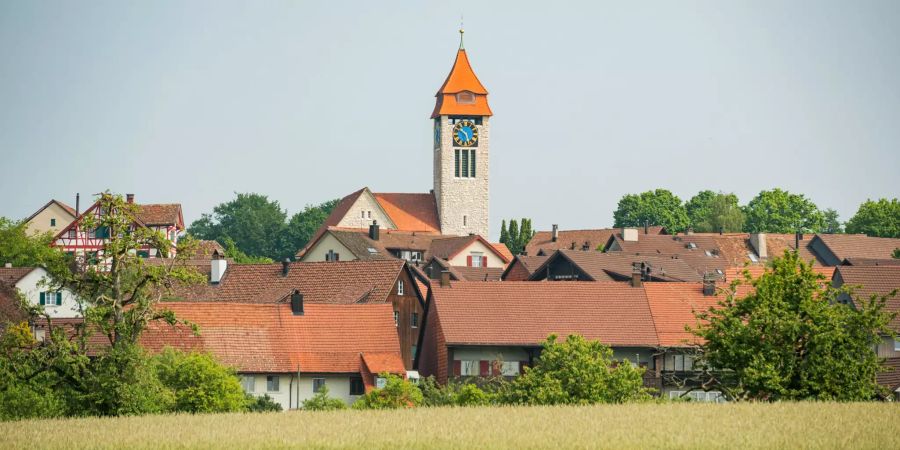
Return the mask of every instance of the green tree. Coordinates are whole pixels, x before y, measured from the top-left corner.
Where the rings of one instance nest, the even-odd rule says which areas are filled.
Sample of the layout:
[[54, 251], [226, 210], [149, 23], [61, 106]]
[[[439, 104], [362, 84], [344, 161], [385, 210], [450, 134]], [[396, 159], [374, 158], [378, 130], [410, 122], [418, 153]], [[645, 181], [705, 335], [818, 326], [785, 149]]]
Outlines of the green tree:
[[742, 232], [744, 221], [744, 215], [739, 205], [737, 196], [733, 194], [716, 193], [706, 190], [699, 193], [688, 201], [685, 206], [691, 225], [696, 232]]
[[656, 226], [663, 226], [671, 233], [684, 231], [690, 223], [686, 210], [679, 197], [664, 189], [658, 189], [638, 194], [627, 194], [620, 199], [614, 215], [614, 227], [640, 227], [645, 225]]
[[227, 235], [223, 240], [222, 246], [225, 250], [225, 256], [232, 259], [236, 264], [264, 264], [273, 263], [272, 259], [265, 257], [257, 257], [248, 255], [237, 248], [233, 240]]
[[286, 214], [277, 201], [270, 201], [267, 196], [253, 193], [238, 193], [234, 200], [217, 205], [211, 214], [204, 214], [189, 227], [188, 232], [199, 239], [215, 240], [224, 245], [226, 236], [232, 238], [237, 248], [250, 256], [280, 259], [283, 250], [279, 247], [279, 238], [286, 226]]
[[504, 219], [501, 223], [499, 242], [502, 243], [506, 244], [509, 240], [509, 234], [507, 228], [506, 220]]
[[422, 391], [423, 397], [422, 405], [430, 407], [439, 406], [476, 406], [487, 405], [493, 403], [495, 395], [484, 391], [476, 385], [471, 383], [462, 383], [451, 381], [443, 385], [438, 384], [432, 375], [420, 380], [418, 387]]
[[839, 220], [839, 216], [837, 211], [830, 208], [823, 211], [824, 223], [824, 227], [822, 231], [826, 233], [834, 234], [844, 233], [843, 226]]
[[517, 247], [517, 251], [513, 253], [514, 255], [522, 253], [525, 249], [527, 245], [534, 236], [534, 232], [532, 226], [532, 222], [530, 218], [521, 218], [521, 228], [519, 234], [519, 238], [516, 247]]
[[[66, 415], [66, 404], [53, 388], [54, 374], [40, 371], [39, 364], [31, 356], [29, 350], [38, 345], [26, 321], [19, 324], [10, 324], [0, 338], [0, 420], [14, 420], [30, 418], [48, 418]], [[28, 374], [28, 377], [21, 377], [20, 374]]]
[[556, 335], [550, 335], [544, 343], [540, 357], [534, 367], [526, 368], [524, 373], [516, 378], [502, 389], [501, 398], [504, 403], [539, 405], [572, 404], [617, 403], [649, 399], [650, 391], [643, 387], [643, 368], [636, 367], [626, 361], [618, 364], [612, 359], [612, 349], [598, 341], [589, 341], [578, 335], [571, 335], [563, 342], [558, 342]]
[[893, 252], [892, 253], [892, 258], [895, 259], [900, 259], [900, 248], [895, 248]]
[[510, 219], [509, 224], [508, 233], [506, 242], [502, 241], [514, 255], [519, 254], [516, 250], [520, 241], [519, 227], [516, 219]]
[[889, 200], [883, 198], [876, 201], [868, 200], [861, 204], [857, 212], [847, 223], [846, 232], [855, 234], [860, 233], [875, 237], [879, 237], [900, 238], [900, 203], [897, 198]]
[[285, 258], [294, 256], [299, 250], [305, 247], [330, 214], [340, 201], [340, 199], [333, 199], [317, 205], [308, 205], [301, 211], [292, 216], [279, 240], [280, 244], [280, 249], [277, 258], [280, 260]]
[[753, 233], [758, 232], [778, 233], [811, 232], [820, 232], [824, 227], [824, 215], [813, 202], [806, 198], [801, 194], [793, 194], [787, 191], [777, 188], [761, 192], [743, 209], [746, 217], [745, 226], [745, 231]]
[[196, 413], [229, 412], [243, 411], [248, 407], [246, 397], [234, 371], [218, 362], [212, 355], [205, 353], [187, 353], [167, 348], [151, 359], [152, 366], [163, 385], [174, 393], [174, 411]]
[[336, 398], [332, 398], [328, 396], [328, 387], [322, 387], [322, 389], [311, 398], [307, 399], [302, 402], [302, 406], [303, 410], [318, 411], [337, 410], [346, 409], [347, 405], [343, 400]]
[[[875, 380], [880, 367], [880, 361], [873, 349], [881, 340], [881, 335], [891, 333], [887, 326], [893, 316], [884, 311], [886, 297], [856, 300], [856, 308], [837, 301], [842, 293], [852, 293], [847, 289], [834, 289], [823, 275], [818, 274], [794, 252], [786, 251], [783, 257], [775, 258], [764, 274], [755, 280], [747, 273], [744, 280], [735, 280], [717, 307], [696, 313], [702, 324], [693, 332], [707, 343], [701, 349], [699, 364], [710, 377], [703, 382], [708, 386], [720, 388], [730, 399], [771, 401], [808, 399], [850, 401], [872, 399], [880, 389]], [[753, 289], [745, 295], [739, 295], [738, 287], [742, 284], [751, 284]]]
[[48, 267], [48, 270], [63, 270], [67, 262], [65, 255], [56, 247], [51, 246], [54, 236], [49, 232], [33, 235], [27, 231], [27, 225], [24, 221], [14, 222], [4, 217], [0, 217], [0, 266], [8, 263], [16, 267], [32, 267], [37, 266]]
[[248, 393], [246, 394], [248, 407], [246, 408], [250, 412], [277, 412], [282, 411], [281, 405], [273, 400], [267, 393], [258, 397]]
[[392, 374], [383, 373], [378, 376], [386, 379], [385, 387], [378, 389], [373, 389], [364, 396], [357, 400], [353, 405], [353, 409], [390, 409], [411, 408], [419, 406], [423, 400], [423, 395], [419, 388], [407, 380]]

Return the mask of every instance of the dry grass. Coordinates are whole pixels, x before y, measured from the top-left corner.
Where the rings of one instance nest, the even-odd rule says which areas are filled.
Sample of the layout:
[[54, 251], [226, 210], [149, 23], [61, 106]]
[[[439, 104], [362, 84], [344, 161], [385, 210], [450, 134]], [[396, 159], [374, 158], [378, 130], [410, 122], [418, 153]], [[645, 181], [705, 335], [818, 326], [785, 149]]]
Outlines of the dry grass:
[[598, 447], [623, 448], [900, 448], [900, 405], [877, 403], [860, 404], [790, 403], [786, 404], [649, 404], [584, 407], [448, 408], [387, 411], [291, 412], [287, 413], [167, 416], [30, 421], [0, 423], [0, 448], [282, 448], [286, 447], [445, 448], [457, 447], [484, 448], [594, 448]]

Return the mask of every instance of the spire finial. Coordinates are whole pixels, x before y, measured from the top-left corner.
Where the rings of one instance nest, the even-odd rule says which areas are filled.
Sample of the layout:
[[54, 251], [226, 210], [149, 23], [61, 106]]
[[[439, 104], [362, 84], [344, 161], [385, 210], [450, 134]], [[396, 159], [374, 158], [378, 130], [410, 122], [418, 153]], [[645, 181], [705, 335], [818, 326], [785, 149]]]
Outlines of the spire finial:
[[461, 14], [460, 30], [459, 28], [460, 38], [460, 43], [459, 48], [460, 50], [464, 50], [463, 38], [464, 30], [463, 21], [463, 17]]

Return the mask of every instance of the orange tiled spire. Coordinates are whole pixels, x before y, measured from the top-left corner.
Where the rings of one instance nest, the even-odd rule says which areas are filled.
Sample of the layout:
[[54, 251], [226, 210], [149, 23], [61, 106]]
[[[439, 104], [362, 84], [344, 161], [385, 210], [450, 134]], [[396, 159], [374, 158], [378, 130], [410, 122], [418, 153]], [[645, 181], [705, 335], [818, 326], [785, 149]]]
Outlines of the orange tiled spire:
[[453, 66], [448, 76], [436, 95], [436, 104], [431, 118], [435, 118], [444, 115], [492, 116], [487, 100], [487, 91], [476, 76], [469, 62], [463, 43], [463, 36], [464, 30], [460, 29], [460, 46]]

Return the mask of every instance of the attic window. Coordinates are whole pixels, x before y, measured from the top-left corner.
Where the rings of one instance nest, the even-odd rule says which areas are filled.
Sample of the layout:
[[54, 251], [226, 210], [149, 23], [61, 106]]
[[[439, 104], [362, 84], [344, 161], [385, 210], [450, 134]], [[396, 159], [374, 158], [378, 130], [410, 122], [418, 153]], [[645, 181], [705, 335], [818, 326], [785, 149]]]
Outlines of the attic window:
[[723, 275], [724, 273], [721, 269], [717, 269], [715, 270], [718, 275]]
[[705, 250], [705, 252], [706, 256], [711, 257], [713, 257], [714, 256], [711, 251], [707, 250]]
[[369, 254], [374, 254], [378, 253], [377, 249], [370, 247], [367, 248]]
[[471, 92], [467, 91], [463, 91], [456, 94], [456, 99], [457, 103], [462, 104], [475, 104], [475, 95]]
[[690, 249], [694, 249], [698, 248], [696, 243], [692, 242], [690, 242], [686, 244], [686, 248]]
[[759, 260], [758, 257], [752, 252], [748, 252], [748, 256], [751, 261], [755, 263], [760, 261]]

